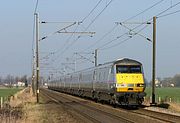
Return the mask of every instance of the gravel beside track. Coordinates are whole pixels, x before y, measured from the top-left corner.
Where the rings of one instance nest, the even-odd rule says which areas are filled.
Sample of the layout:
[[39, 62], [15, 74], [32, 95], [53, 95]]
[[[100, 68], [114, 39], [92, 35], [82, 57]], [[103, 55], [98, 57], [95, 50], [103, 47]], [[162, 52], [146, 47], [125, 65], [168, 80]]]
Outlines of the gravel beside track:
[[49, 98], [55, 102], [59, 104], [63, 105], [69, 110], [72, 115], [76, 115], [77, 117], [85, 122], [95, 122], [112, 123], [110, 122], [117, 123], [125, 123], [123, 122], [132, 123], [137, 123], [144, 122], [153, 123], [157, 123], [170, 122], [177, 123], [180, 121], [179, 119], [180, 117], [172, 115], [156, 112], [143, 109], [139, 108], [140, 109], [128, 109], [116, 108], [112, 108], [112, 106], [99, 104], [92, 101], [83, 99], [78, 97], [73, 96], [62, 93], [57, 92], [49, 90], [42, 89], [41, 92], [47, 98]]

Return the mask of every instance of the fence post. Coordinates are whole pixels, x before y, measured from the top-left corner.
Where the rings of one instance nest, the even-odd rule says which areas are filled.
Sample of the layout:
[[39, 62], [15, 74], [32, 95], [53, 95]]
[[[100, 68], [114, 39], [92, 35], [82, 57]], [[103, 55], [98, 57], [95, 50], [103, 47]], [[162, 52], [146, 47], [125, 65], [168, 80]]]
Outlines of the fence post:
[[172, 99], [170, 97], [169, 100], [170, 104], [172, 101]]
[[158, 98], [159, 103], [161, 103], [161, 97]]
[[151, 102], [152, 98], [150, 95], [150, 100]]
[[0, 97], [0, 101], [1, 109], [3, 108], [3, 97]]

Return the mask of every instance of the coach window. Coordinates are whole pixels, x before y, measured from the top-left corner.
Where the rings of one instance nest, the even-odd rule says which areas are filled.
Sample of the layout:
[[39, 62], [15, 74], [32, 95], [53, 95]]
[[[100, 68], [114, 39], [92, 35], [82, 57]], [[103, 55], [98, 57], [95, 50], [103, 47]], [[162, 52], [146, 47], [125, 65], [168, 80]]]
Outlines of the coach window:
[[96, 80], [96, 71], [94, 71], [93, 74], [93, 80]]
[[103, 80], [106, 80], [106, 72], [104, 70], [104, 75]]
[[99, 72], [99, 83], [101, 80], [101, 72]]

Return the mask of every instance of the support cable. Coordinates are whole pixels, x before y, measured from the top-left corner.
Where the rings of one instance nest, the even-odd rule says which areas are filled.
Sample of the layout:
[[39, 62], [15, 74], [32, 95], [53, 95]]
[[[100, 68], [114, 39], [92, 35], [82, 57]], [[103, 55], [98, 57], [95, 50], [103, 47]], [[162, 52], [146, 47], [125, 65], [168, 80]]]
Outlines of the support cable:
[[62, 32], [60, 31], [66, 31], [66, 29], [76, 24], [76, 22], [73, 23], [65, 27], [54, 32], [49, 34], [48, 35], [41, 38], [40, 41], [45, 39], [55, 34], [60, 33]]
[[[153, 41], [149, 38], [141, 34], [136, 32], [137, 31], [132, 30], [128, 27], [121, 23], [118, 24], [129, 30], [129, 32], [133, 32], [135, 34], [133, 35], [138, 35], [142, 37], [151, 42]], [[147, 23], [150, 24], [152, 23]]]
[[[132, 39], [132, 37], [136, 35], [146, 28], [147, 28], [148, 25], [145, 26], [141, 29], [138, 31], [136, 31], [138, 32], [133, 35], [125, 39], [120, 42], [108, 47], [103, 48], [104, 46], [97, 49], [102, 50], [106, 50], [120, 45], [121, 44], [122, 44], [127, 41], [131, 39]], [[111, 41], [116, 41], [117, 40], [124, 35], [121, 35], [120, 37], [113, 40]]]

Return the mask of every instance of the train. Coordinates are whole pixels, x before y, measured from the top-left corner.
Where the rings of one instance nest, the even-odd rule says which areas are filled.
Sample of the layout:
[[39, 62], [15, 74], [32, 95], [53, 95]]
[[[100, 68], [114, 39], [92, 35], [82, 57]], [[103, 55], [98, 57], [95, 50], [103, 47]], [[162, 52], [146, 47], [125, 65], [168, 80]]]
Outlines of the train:
[[48, 88], [52, 90], [58, 91], [82, 97], [87, 97], [92, 99], [96, 101], [97, 102], [105, 102], [105, 101], [115, 106], [119, 105], [123, 105], [138, 106], [142, 104], [144, 100], [144, 98], [146, 94], [144, 91], [146, 86], [145, 85], [143, 67], [142, 63], [138, 61], [131, 59], [127, 58], [124, 58], [120, 59], [93, 67], [79, 71], [60, 76], [58, 80], [54, 80], [48, 83]]

